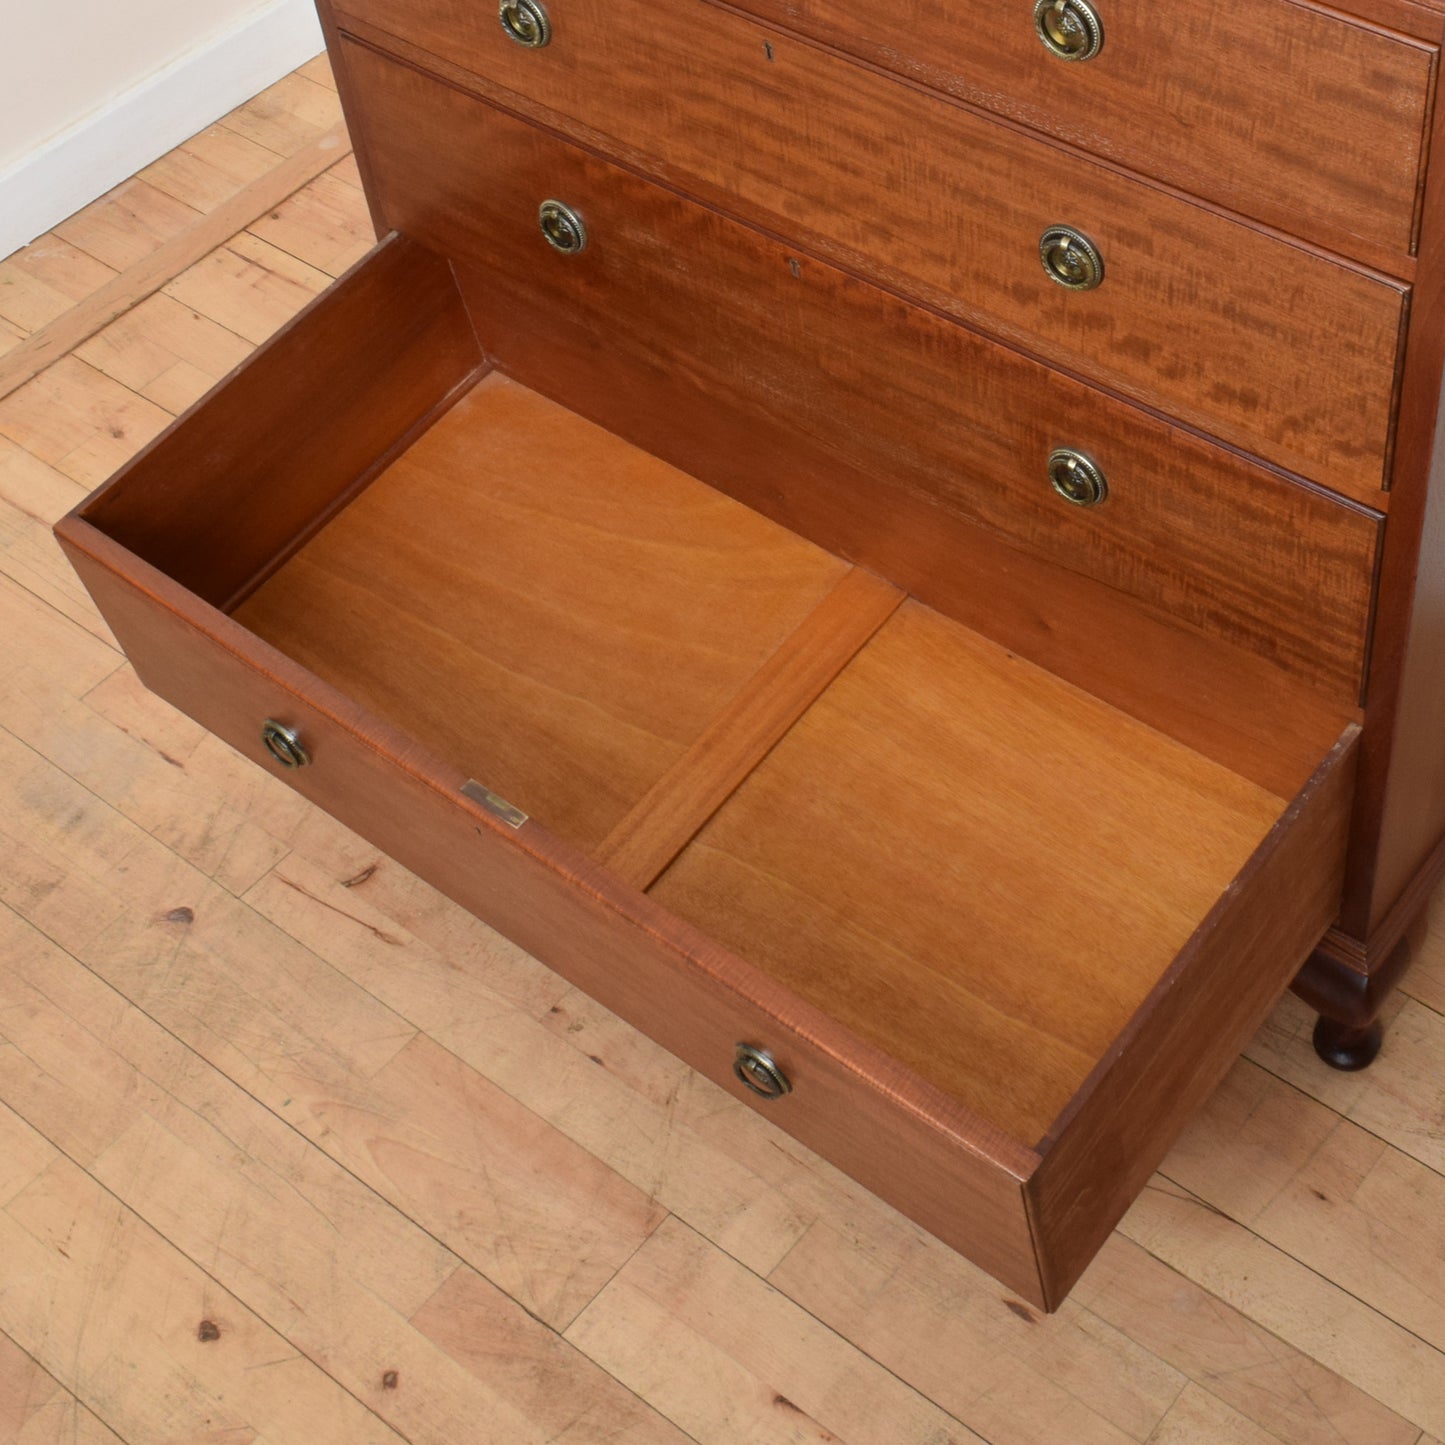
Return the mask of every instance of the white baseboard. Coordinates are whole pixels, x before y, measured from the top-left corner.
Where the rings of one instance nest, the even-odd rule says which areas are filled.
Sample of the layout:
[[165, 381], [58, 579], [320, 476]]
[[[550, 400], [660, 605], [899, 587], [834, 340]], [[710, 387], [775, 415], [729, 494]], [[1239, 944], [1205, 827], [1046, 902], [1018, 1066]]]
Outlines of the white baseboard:
[[272, 0], [271, 4], [136, 85], [24, 158], [0, 177], [0, 258], [9, 255], [195, 134], [319, 52], [324, 44], [312, 0]]

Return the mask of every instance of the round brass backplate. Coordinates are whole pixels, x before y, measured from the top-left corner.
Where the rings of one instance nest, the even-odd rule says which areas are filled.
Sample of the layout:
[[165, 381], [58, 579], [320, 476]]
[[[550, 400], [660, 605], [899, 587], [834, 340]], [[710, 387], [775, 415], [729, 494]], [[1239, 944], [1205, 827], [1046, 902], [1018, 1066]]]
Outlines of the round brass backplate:
[[1034, 25], [1041, 41], [1051, 54], [1065, 61], [1084, 61], [1098, 55], [1103, 43], [1103, 30], [1101, 18], [1088, 0], [1037, 0], [1034, 10]]
[[1039, 250], [1041, 262], [1047, 274], [1057, 284], [1071, 290], [1085, 291], [1097, 288], [1104, 280], [1104, 263], [1100, 250], [1091, 239], [1073, 227], [1054, 224], [1041, 234]]
[[310, 763], [310, 754], [300, 740], [296, 731], [272, 719], [266, 719], [261, 730], [262, 743], [273, 758], [287, 768], [298, 768]]
[[767, 1050], [740, 1042], [736, 1047], [733, 1069], [736, 1076], [750, 1091], [766, 1099], [776, 1099], [791, 1092], [792, 1084]]
[[1050, 454], [1047, 467], [1050, 482], [1055, 491], [1071, 504], [1082, 507], [1092, 507], [1102, 504], [1108, 496], [1107, 480], [1101, 468], [1090, 457], [1072, 448], [1059, 448]]
[[499, 8], [499, 20], [504, 31], [511, 40], [527, 48], [542, 48], [550, 42], [552, 32], [549, 18], [545, 9], [539, 0], [501, 0]]
[[573, 255], [579, 253], [586, 247], [588, 239], [586, 227], [580, 215], [570, 207], [559, 201], [548, 198], [539, 207], [538, 220], [541, 231], [548, 244], [562, 254]]

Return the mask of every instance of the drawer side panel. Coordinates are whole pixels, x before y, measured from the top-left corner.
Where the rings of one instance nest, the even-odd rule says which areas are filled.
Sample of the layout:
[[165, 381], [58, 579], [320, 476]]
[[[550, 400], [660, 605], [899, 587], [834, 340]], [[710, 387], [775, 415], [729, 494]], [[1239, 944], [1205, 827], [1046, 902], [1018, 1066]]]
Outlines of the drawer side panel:
[[1025, 1191], [1039, 1237], [1046, 1292], [1053, 1306], [1063, 1299], [1160, 1162], [1190, 1115], [1202, 1105], [1291, 981], [1336, 914], [1341, 889], [1359, 729], [1352, 724], [1233, 886], [1225, 893], [1040, 1146], [1044, 1159]]
[[325, 292], [186, 415], [185, 424], [169, 429], [95, 495], [83, 510], [99, 528], [217, 606], [231, 602], [372, 475], [391, 452], [477, 370], [483, 359], [446, 262], [405, 238], [392, 236]]

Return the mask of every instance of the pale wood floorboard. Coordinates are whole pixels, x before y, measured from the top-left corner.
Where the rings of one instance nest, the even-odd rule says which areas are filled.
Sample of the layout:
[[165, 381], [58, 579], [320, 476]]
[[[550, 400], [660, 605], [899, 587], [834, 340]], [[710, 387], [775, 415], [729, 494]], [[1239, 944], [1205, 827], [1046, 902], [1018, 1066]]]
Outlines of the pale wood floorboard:
[[365, 251], [372, 236], [328, 67], [316, 60], [0, 265], [0, 438], [0, 1440], [23, 1442], [323, 1442], [626, 1441], [1225, 1445], [1439, 1445], [1445, 1425], [1445, 917], [1394, 1007], [1387, 1049], [1370, 1072], [1337, 1076], [1313, 1060], [1304, 1008], [1283, 1002], [1058, 1314], [1046, 1319], [141, 688], [54, 545], [49, 526]]

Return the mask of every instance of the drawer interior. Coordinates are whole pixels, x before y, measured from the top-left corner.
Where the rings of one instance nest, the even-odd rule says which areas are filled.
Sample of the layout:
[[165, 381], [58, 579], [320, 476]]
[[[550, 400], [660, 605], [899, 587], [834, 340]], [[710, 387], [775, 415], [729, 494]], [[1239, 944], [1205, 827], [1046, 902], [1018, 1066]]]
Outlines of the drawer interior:
[[[844, 645], [811, 688], [787, 677], [777, 660], [807, 647], [808, 624], [846, 594], [849, 565], [499, 373], [488, 374], [233, 612], [245, 627], [534, 820], [650, 889], [663, 904], [1026, 1144], [1038, 1140], [1283, 813], [1288, 801], [1073, 687], [879, 582], [876, 605], [846, 619]], [[781, 685], [798, 697], [762, 734], [738, 700]], [[623, 836], [649, 832], [652, 858], [636, 862]], [[698, 815], [699, 776], [718, 811]]]
[[[486, 915], [716, 1077], [717, 1044], [686, 1004], [659, 1001], [643, 961], [664, 969], [673, 997], [723, 997], [727, 1048], [763, 1021], [792, 1042], [800, 1096], [787, 1125], [949, 1240], [996, 1263], [954, 1199], [954, 1168], [981, 1184], [1039, 1260], [1029, 1297], [1056, 1301], [1329, 922], [1342, 868], [1354, 728], [1351, 715], [1242, 669], [1209, 716], [1158, 701], [1143, 715], [1049, 670], [505, 375], [479, 349], [448, 265], [416, 244], [394, 237], [63, 523], [58, 531], [144, 679], [261, 759], [254, 724], [289, 697], [354, 775], [303, 767], [297, 785]], [[962, 1160], [893, 1190], [893, 1128], [863, 1151], [822, 1097], [863, 1077]], [[548, 949], [547, 911], [580, 927]], [[464, 793], [510, 826], [480, 827]], [[490, 885], [468, 855], [486, 837]]]
[[1031, 1146], [1040, 1140], [1282, 815], [1287, 802], [912, 601], [900, 608], [659, 879], [653, 896], [1015, 1138]]
[[542, 397], [491, 372], [243, 604], [235, 615], [250, 629], [553, 831], [590, 850], [597, 848], [849, 570], [847, 564]]
[[671, 860], [651, 888], [659, 901], [1025, 1144], [1039, 1139], [1284, 812], [1283, 800], [913, 601], [888, 618], [785, 734], [750, 739], [758, 764], [690, 843], [697, 771], [707, 771], [738, 696], [838, 586], [848, 566], [556, 405], [493, 372], [234, 612], [247, 628], [552, 831], [606, 860], [626, 817], [641, 803]]

